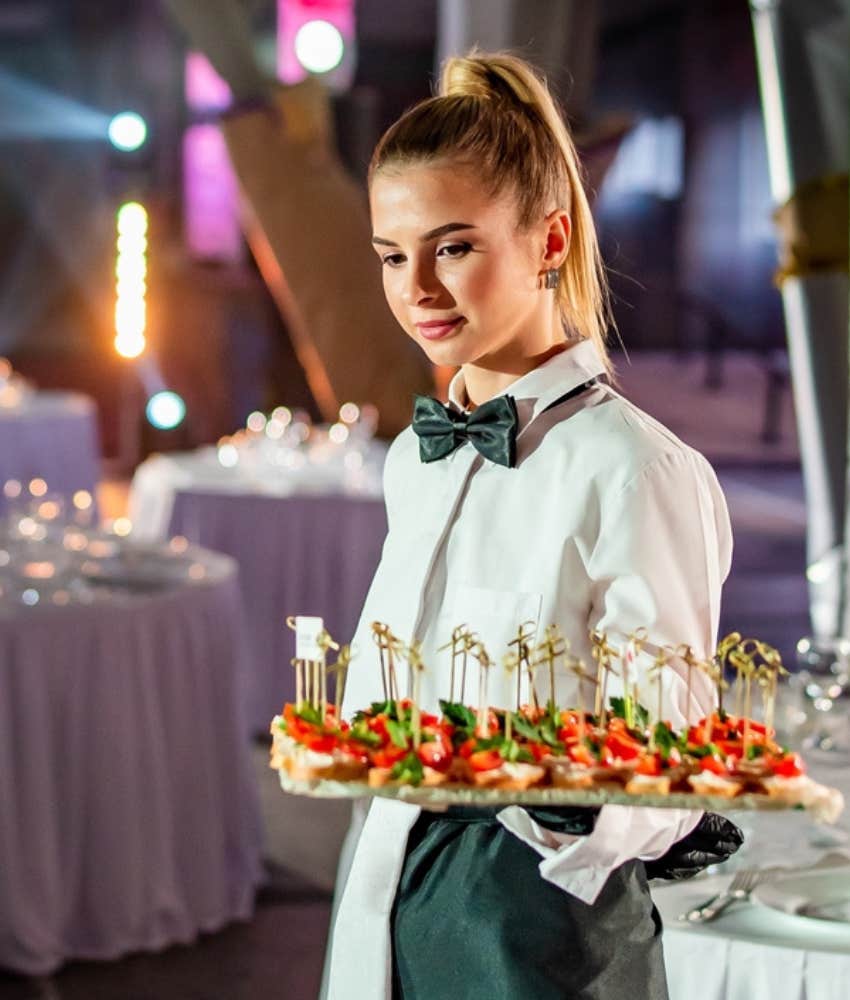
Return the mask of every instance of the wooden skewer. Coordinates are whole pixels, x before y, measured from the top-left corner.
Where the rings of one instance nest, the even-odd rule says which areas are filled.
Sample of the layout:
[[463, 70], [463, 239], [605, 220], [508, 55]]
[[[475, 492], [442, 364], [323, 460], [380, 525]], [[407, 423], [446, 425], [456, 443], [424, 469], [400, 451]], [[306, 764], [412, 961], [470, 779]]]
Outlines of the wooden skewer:
[[582, 744], [586, 736], [586, 719], [585, 704], [582, 685], [585, 681], [595, 685], [597, 682], [592, 678], [587, 675], [585, 664], [581, 659], [565, 653], [567, 669], [575, 675], [578, 679], [577, 690], [577, 695], [579, 718], [579, 738]]
[[405, 655], [408, 662], [408, 667], [412, 674], [412, 693], [411, 720], [413, 732], [413, 747], [418, 750], [421, 742], [421, 710], [420, 706], [421, 688], [421, 676], [424, 665], [421, 658], [421, 643], [413, 642], [405, 649]]
[[611, 659], [615, 652], [609, 645], [605, 633], [594, 630], [591, 634], [592, 654], [597, 663], [597, 686], [595, 706], [595, 713], [599, 725], [603, 723], [603, 715], [606, 710], [607, 682], [608, 674], [612, 672]]
[[[516, 652], [508, 652], [503, 658], [503, 664], [509, 677], [512, 670], [516, 669], [519, 675], [519, 662]], [[505, 736], [506, 740], [511, 740], [512, 736], [512, 713], [510, 709], [506, 707], [505, 712]], [[519, 700], [519, 690], [518, 688], [517, 700]]]
[[351, 658], [351, 650], [350, 646], [346, 645], [340, 648], [336, 662], [327, 669], [335, 673], [334, 698], [335, 716], [338, 725], [341, 717], [341, 708], [344, 696], [345, 680], [348, 668]]
[[523, 665], [525, 666], [529, 683], [529, 697], [533, 706], [537, 709], [537, 697], [534, 689], [532, 668], [530, 660], [530, 650], [528, 642], [534, 635], [537, 625], [535, 620], [527, 620], [519, 626], [515, 638], [508, 643], [508, 647], [516, 647], [517, 673], [517, 712], [521, 706], [521, 678]]
[[296, 700], [295, 698], [296, 709], [303, 703], [303, 684], [302, 661], [296, 658], [292, 658], [291, 663], [295, 668], [296, 678]]
[[653, 753], [657, 751], [656, 730], [657, 724], [663, 721], [663, 690], [662, 679], [663, 671], [673, 653], [668, 647], [660, 646], [649, 672], [651, 678], [655, 681], [657, 701], [656, 718], [656, 725], [652, 726], [650, 737], [650, 748]]
[[689, 730], [692, 724], [692, 673], [694, 668], [697, 664], [697, 660], [690, 645], [686, 644], [682, 644], [676, 648], [676, 656], [682, 659], [686, 666], [686, 725]]
[[438, 648], [438, 652], [451, 648], [450, 683], [449, 701], [454, 703], [455, 691], [456, 667], [456, 661], [464, 647], [464, 637], [468, 627], [464, 624], [455, 627], [452, 632], [451, 641]]
[[647, 631], [645, 627], [640, 627], [628, 636], [625, 654], [621, 657], [625, 721], [628, 727], [634, 726], [635, 705], [636, 699], [632, 689], [636, 686], [637, 665], [638, 657], [647, 639]]
[[546, 627], [543, 640], [535, 651], [535, 658], [532, 663], [532, 667], [547, 665], [550, 684], [550, 698], [547, 706], [553, 717], [557, 714], [555, 672], [555, 665], [558, 657], [566, 655], [567, 645], [557, 626], [553, 624]]
[[479, 665], [479, 697], [478, 714], [476, 730], [479, 737], [486, 738], [490, 735], [487, 723], [488, 706], [487, 701], [487, 673], [491, 662], [483, 643], [477, 641], [471, 651], [478, 661]]
[[382, 687], [385, 701], [390, 700], [391, 696], [391, 692], [388, 682], [387, 668], [386, 664], [385, 655], [387, 647], [387, 636], [389, 632], [389, 628], [386, 624], [375, 621], [371, 626], [372, 636], [378, 647], [381, 672]]
[[461, 692], [461, 703], [465, 703], [465, 690], [468, 659], [469, 652], [473, 653], [478, 642], [477, 635], [467, 629], [463, 634], [462, 669]]

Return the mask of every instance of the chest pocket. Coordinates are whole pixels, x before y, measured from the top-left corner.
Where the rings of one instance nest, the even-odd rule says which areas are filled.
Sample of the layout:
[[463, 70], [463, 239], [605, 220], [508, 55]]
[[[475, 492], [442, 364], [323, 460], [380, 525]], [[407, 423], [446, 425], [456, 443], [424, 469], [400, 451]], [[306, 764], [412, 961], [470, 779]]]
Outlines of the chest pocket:
[[[505, 591], [459, 584], [447, 604], [448, 613], [444, 621], [443, 633], [450, 635], [453, 627], [465, 624], [483, 643], [492, 663], [488, 677], [488, 700], [491, 705], [502, 707], [515, 707], [517, 694], [517, 677], [515, 672], [508, 674], [503, 664], [504, 657], [513, 648], [508, 645], [517, 635], [520, 626], [528, 621], [532, 623], [528, 630], [532, 634], [528, 641], [532, 646], [536, 643], [540, 625], [542, 593]], [[476, 703], [478, 696], [478, 663], [470, 657], [467, 673], [465, 699], [466, 703]], [[523, 675], [520, 682], [520, 698], [525, 702], [528, 697], [528, 679]], [[460, 697], [459, 678], [454, 695]]]

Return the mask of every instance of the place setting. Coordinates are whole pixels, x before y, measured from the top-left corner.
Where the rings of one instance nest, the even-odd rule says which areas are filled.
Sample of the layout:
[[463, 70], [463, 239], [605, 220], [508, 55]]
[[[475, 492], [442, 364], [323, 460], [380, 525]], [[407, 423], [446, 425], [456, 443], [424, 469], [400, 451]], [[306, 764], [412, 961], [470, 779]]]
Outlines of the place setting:
[[8, 505], [0, 523], [0, 610], [6, 613], [41, 606], [83, 605], [160, 593], [174, 587], [200, 583], [220, 576], [227, 559], [194, 547], [178, 535], [167, 543], [137, 542], [132, 536], [132, 523], [124, 516], [96, 524], [94, 498], [87, 490], [76, 491], [70, 499], [51, 491], [46, 481], [37, 478], [24, 485], [13, 479], [2, 486]]

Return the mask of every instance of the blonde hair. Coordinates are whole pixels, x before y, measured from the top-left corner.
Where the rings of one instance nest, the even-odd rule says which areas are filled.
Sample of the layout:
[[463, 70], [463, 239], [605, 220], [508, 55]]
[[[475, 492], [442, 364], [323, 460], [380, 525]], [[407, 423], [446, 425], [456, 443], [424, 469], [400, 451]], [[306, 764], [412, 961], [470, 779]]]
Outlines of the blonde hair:
[[560, 269], [560, 280], [556, 292], [563, 322], [575, 335], [593, 340], [610, 374], [612, 368], [606, 345], [608, 327], [613, 325], [607, 281], [576, 149], [557, 104], [544, 79], [527, 61], [506, 52], [486, 53], [473, 49], [465, 56], [448, 58], [442, 68], [438, 94], [411, 107], [382, 136], [373, 154], [368, 175], [370, 186], [378, 170], [425, 160], [451, 159], [472, 163], [494, 195], [509, 189], [517, 200], [520, 227], [524, 229], [556, 208], [564, 208], [572, 219], [569, 251]]

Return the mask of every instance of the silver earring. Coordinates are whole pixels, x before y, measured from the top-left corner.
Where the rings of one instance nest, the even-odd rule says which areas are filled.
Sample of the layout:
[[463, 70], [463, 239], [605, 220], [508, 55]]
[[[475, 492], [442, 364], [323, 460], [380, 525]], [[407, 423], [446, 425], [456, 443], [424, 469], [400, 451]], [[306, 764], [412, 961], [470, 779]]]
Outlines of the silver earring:
[[544, 286], [547, 289], [554, 289], [558, 287], [560, 276], [559, 269], [551, 268], [546, 271]]

